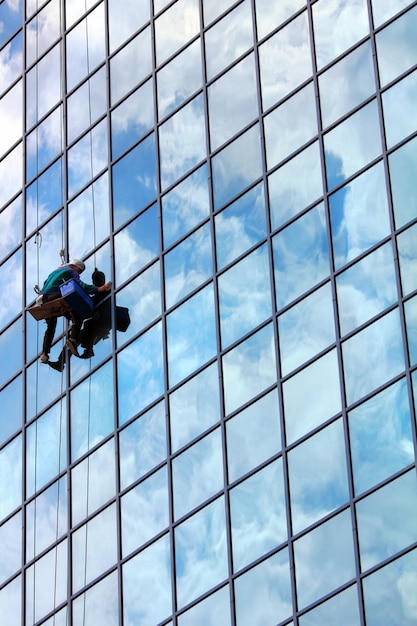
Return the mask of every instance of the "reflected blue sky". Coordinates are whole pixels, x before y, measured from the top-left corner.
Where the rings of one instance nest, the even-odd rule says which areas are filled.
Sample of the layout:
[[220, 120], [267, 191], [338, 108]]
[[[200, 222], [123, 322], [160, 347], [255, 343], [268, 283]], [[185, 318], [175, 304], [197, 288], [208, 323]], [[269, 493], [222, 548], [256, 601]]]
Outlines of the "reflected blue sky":
[[[70, 606], [51, 617], [57, 602], [64, 606], [70, 584], [73, 622], [115, 624], [122, 612], [126, 624], [148, 626], [177, 619], [180, 626], [229, 624], [232, 606], [238, 626], [289, 622], [295, 609], [301, 626], [355, 626], [359, 622], [352, 540], [347, 468], [352, 469], [362, 568], [375, 568], [363, 581], [367, 624], [381, 626], [396, 613], [407, 626], [415, 623], [413, 556], [407, 555], [377, 570], [382, 559], [393, 558], [415, 541], [416, 492], [414, 472], [404, 473], [414, 461], [413, 414], [404, 367], [415, 368], [417, 353], [415, 139], [416, 70], [415, 27], [417, 11], [409, 0], [314, 0], [240, 0], [127, 1], [59, 0], [0, 1], [0, 258], [0, 337], [1, 365], [0, 484], [0, 584], [16, 577], [0, 594], [6, 620], [30, 619], [51, 626], [65, 626]], [[58, 266], [63, 246], [69, 256], [87, 260], [86, 279], [97, 264], [113, 282], [112, 302], [129, 308], [131, 323], [127, 332], [115, 331], [97, 346], [92, 362], [71, 359], [62, 376], [36, 361], [45, 324], [20, 311], [36, 297], [32, 287]], [[288, 532], [299, 533], [294, 543], [295, 569], [291, 570], [287, 550]], [[229, 489], [232, 528], [228, 536], [223, 495]], [[52, 355], [60, 352], [66, 323], [61, 318]], [[381, 81], [380, 103], [376, 98], [375, 70]], [[202, 594], [209, 594], [198, 606], [186, 606]], [[318, 603], [342, 584], [345, 590]], [[67, 581], [68, 554], [74, 577]], [[42, 555], [36, 566], [24, 561]], [[398, 287], [404, 302], [397, 311]]]

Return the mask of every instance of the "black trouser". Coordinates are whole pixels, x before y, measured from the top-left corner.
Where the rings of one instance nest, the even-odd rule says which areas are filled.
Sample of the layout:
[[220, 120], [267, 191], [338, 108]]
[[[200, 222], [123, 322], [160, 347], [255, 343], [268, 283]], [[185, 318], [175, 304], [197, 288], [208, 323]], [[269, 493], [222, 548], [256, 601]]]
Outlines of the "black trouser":
[[[50, 352], [55, 334], [57, 323], [57, 316], [46, 320], [47, 327], [44, 335], [43, 344], [43, 353], [48, 354]], [[73, 323], [70, 329], [70, 337], [77, 345], [79, 341], [79, 336], [82, 324], [82, 320], [75, 312], [71, 310], [69, 319], [71, 319]], [[43, 297], [43, 302], [50, 302], [60, 297], [60, 294], [45, 294]]]

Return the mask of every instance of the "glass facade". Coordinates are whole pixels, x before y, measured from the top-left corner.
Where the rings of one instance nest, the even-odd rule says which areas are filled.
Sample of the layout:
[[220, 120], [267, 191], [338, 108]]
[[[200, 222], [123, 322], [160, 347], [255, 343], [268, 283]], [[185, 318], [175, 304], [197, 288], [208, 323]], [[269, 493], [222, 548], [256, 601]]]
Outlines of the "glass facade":
[[[404, 0], [3, 0], [0, 4], [0, 596], [0, 620], [7, 626], [375, 626], [414, 626], [417, 622], [417, 485], [416, 460], [417, 328], [417, 3]], [[125, 333], [115, 329], [95, 346], [93, 359], [71, 359], [61, 374], [39, 361], [45, 322], [36, 322], [27, 310], [37, 297], [33, 290], [60, 262], [60, 253], [85, 260], [87, 279], [96, 266], [112, 281], [111, 305], [129, 307], [131, 323]], [[51, 356], [56, 359], [64, 343], [67, 321], [60, 317]]]

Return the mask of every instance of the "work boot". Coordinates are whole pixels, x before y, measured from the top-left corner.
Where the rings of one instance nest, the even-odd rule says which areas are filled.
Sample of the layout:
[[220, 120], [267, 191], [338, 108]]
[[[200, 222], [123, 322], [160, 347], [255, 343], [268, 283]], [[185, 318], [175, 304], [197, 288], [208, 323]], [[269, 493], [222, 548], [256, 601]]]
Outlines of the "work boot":
[[64, 369], [64, 363], [63, 363], [59, 360], [57, 361], [48, 361], [48, 365], [53, 369], [57, 371], [62, 372]]

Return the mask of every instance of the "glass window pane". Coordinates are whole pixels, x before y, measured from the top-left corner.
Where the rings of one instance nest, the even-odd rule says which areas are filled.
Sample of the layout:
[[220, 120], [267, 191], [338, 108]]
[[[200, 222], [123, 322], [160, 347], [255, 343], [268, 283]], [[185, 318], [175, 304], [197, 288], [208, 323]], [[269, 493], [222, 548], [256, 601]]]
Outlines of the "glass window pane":
[[[138, 212], [155, 198], [156, 190], [155, 151], [154, 137], [153, 135], [146, 139], [130, 152], [121, 160], [113, 166], [113, 196], [115, 227], [119, 226]], [[148, 233], [142, 233], [142, 237], [147, 241], [151, 240], [151, 235], [158, 233], [158, 229], [149, 229]], [[147, 213], [148, 217], [156, 213], [156, 207]]]
[[112, 147], [112, 155], [115, 159], [139, 140], [152, 128], [154, 121], [153, 94], [153, 84], [150, 79], [141, 87], [114, 109], [111, 113]]
[[171, 448], [174, 452], [220, 420], [219, 376], [217, 366], [213, 364], [194, 377], [169, 396], [171, 437]]
[[411, 0], [384, 0], [383, 4], [380, 0], [372, 0], [372, 9], [375, 26], [376, 28], [407, 6], [412, 3]]
[[214, 593], [178, 617], [178, 626], [194, 626], [197, 624], [203, 624], [206, 626], [217, 626], [220, 624], [223, 626], [231, 626], [231, 617], [230, 594], [229, 587], [226, 585], [218, 591]]
[[68, 513], [67, 500], [68, 486], [66, 476], [57, 481], [29, 503], [26, 507], [25, 529], [26, 533], [25, 541], [26, 545], [26, 561], [30, 561], [58, 540], [67, 532], [68, 524]]
[[92, 244], [95, 246], [108, 237], [110, 230], [110, 220], [108, 182], [108, 173], [106, 172], [83, 192], [79, 195], [68, 205], [68, 211], [69, 248], [72, 250], [77, 250], [77, 255], [81, 258], [88, 254], [91, 250]]
[[404, 370], [404, 356], [398, 311], [395, 310], [357, 334], [342, 344], [346, 389], [348, 404], [356, 401]]
[[169, 513], [167, 471], [165, 466], [133, 489], [126, 493], [121, 499], [122, 531], [122, 552], [125, 557], [166, 528], [169, 523], [168, 511]]
[[336, 280], [340, 327], [342, 336], [353, 330], [396, 302], [398, 298], [392, 244], [389, 242], [364, 258], [338, 276]]
[[7, 156], [0, 160], [0, 207], [3, 207], [7, 203], [9, 199], [21, 189], [22, 183], [22, 162], [22, 152], [23, 154], [22, 142], [17, 147], [12, 150]]
[[93, 74], [91, 78], [80, 87], [67, 99], [67, 105], [68, 142], [71, 142], [85, 130], [101, 117], [106, 112], [107, 104], [106, 77], [105, 68], [102, 69]]
[[324, 139], [327, 181], [328, 188], [331, 189], [342, 182], [382, 153], [379, 120], [376, 101], [374, 101], [364, 107], [327, 134]]
[[354, 557], [351, 514], [350, 510], [346, 510], [321, 525], [294, 542], [294, 550], [298, 604], [299, 610], [355, 577], [355, 562]]
[[367, 626], [380, 626], [384, 624], [401, 624], [401, 626], [414, 626], [416, 617], [415, 598], [413, 591], [415, 587], [417, 566], [417, 551], [414, 550], [382, 568], [363, 580], [363, 585], [366, 620]]
[[334, 626], [335, 623], [339, 626], [360, 626], [361, 623], [358, 600], [358, 592], [355, 584], [346, 590], [333, 597], [305, 614], [299, 617], [299, 626]]
[[0, 445], [19, 429], [22, 427], [22, 399], [23, 395], [22, 380], [22, 376], [19, 376], [7, 386], [2, 389], [0, 393], [0, 405], [2, 408], [2, 414], [8, 418], [6, 419], [0, 419]]
[[155, 20], [156, 59], [158, 66], [196, 35], [200, 29], [200, 19], [199, 4], [198, 0], [178, 0], [174, 4]]
[[26, 76], [26, 121], [28, 129], [36, 123], [50, 110], [58, 103], [62, 96], [61, 91], [61, 46], [59, 43], [29, 71]]
[[211, 277], [213, 273], [212, 246], [210, 224], [206, 223], [165, 255], [164, 259], [165, 279], [166, 307], [169, 308], [203, 283]]
[[161, 299], [160, 286], [161, 282], [160, 269], [160, 263], [157, 261], [135, 279], [127, 284], [127, 286], [117, 293], [117, 306], [127, 307], [129, 311], [130, 321], [130, 325], [126, 331], [118, 331], [117, 342], [119, 347], [158, 318], [161, 313]]
[[21, 624], [22, 604], [22, 580], [20, 574], [10, 583], [2, 589], [0, 591], [0, 603], [2, 607], [2, 616], [11, 624], [14, 620]]
[[417, 178], [417, 138], [415, 138], [388, 156], [394, 209], [394, 215], [397, 229], [416, 217], [417, 213], [417, 194], [414, 193], [415, 189], [415, 181]]
[[202, 96], [198, 96], [182, 108], [159, 127], [159, 138], [161, 181], [162, 188], [165, 189], [185, 174], [206, 157], [206, 139], [204, 115], [204, 105]]
[[215, 216], [216, 248], [217, 265], [219, 270], [266, 236], [266, 223], [264, 190], [263, 183], [255, 187]]
[[108, 152], [107, 121], [103, 120], [74, 145], [68, 150], [68, 195], [72, 196], [85, 185], [102, 170], [107, 167], [108, 161]]
[[28, 496], [32, 495], [51, 480], [66, 467], [67, 462], [66, 453], [66, 406], [64, 402], [59, 402], [29, 426], [26, 432], [27, 439], [26, 444], [27, 449], [26, 470], [26, 492]]
[[113, 504], [75, 531], [72, 535], [72, 583], [74, 592], [86, 585], [115, 564], [117, 559], [117, 542], [109, 539], [117, 536], [116, 521], [116, 506]]
[[293, 532], [296, 534], [339, 507], [349, 500], [349, 494], [343, 424], [340, 419], [335, 422], [293, 449], [288, 453], [289, 475]]
[[321, 0], [312, 6], [317, 64], [319, 69], [331, 61], [358, 41], [369, 34], [369, 26], [367, 6], [366, 0], [352, 0], [348, 3], [342, 3], [338, 0]]
[[317, 133], [316, 100], [314, 93], [313, 85], [309, 84], [286, 101], [264, 118], [265, 137], [268, 169], [292, 154], [296, 150], [315, 137]]
[[0, 98], [0, 117], [3, 129], [0, 138], [0, 156], [2, 156], [11, 148], [13, 144], [21, 138], [23, 130], [23, 109], [22, 105], [23, 91], [23, 84], [21, 79], [16, 85]]
[[118, 384], [119, 424], [124, 423], [162, 395], [164, 387], [164, 367], [162, 357], [162, 326], [159, 322], [117, 355], [118, 369]]
[[214, 3], [209, 0], [204, 0], [203, 5], [204, 21], [206, 26], [212, 21], [224, 12], [233, 4], [234, 4], [234, 0], [218, 0]]
[[114, 428], [114, 397], [113, 370], [112, 363], [110, 361], [91, 375], [91, 377], [76, 387], [71, 394], [71, 420], [72, 424], [71, 437], [72, 460], [74, 461], [111, 433]]
[[[63, 147], [62, 107], [58, 107], [48, 117], [27, 136], [26, 143], [26, 181], [30, 180], [35, 176], [58, 156]], [[84, 154], [84, 169], [86, 166]]]
[[391, 147], [417, 130], [417, 118], [415, 110], [415, 103], [417, 99], [417, 70], [411, 74], [382, 94], [382, 101], [385, 125], [387, 148]]
[[207, 165], [204, 164], [169, 192], [162, 197], [162, 209], [163, 231], [164, 247], [167, 248], [184, 235], [206, 217], [208, 217], [210, 210], [209, 198]]
[[[72, 618], [74, 623], [83, 624], [83, 626], [93, 626], [98, 623], [110, 626], [117, 626], [119, 612], [118, 599], [118, 580], [117, 573], [114, 572], [108, 576], [79, 596], [73, 601], [72, 612]], [[65, 615], [62, 618], [62, 624], [56, 621], [56, 616], [54, 615], [52, 624], [46, 623], [45, 626], [66, 626], [68, 622]]]
[[[0, 527], [0, 585], [21, 568], [22, 562], [22, 515], [20, 511]], [[2, 607], [2, 619], [6, 618], [3, 612], [3, 603], [0, 598], [0, 604]]]
[[305, 0], [285, 0], [285, 2], [271, 3], [271, 0], [256, 0], [255, 4], [256, 8], [256, 18], [258, 34], [258, 38], [261, 39], [270, 32], [287, 19], [294, 13], [302, 7], [305, 6]]
[[269, 324], [223, 356], [223, 378], [225, 401], [225, 414], [230, 413], [251, 399], [276, 382], [277, 377], [274, 345], [273, 326]]
[[64, 540], [32, 565], [26, 571], [26, 600], [25, 604], [26, 618], [26, 625], [33, 624], [37, 622], [47, 614], [54, 610], [54, 608], [66, 600], [68, 585], [67, 579], [68, 573], [68, 561], [67, 556], [68, 548], [66, 540]]
[[263, 109], [267, 110], [305, 81], [312, 76], [312, 64], [307, 12], [303, 13], [293, 20], [285, 27], [259, 47], [259, 53]]
[[286, 426], [286, 435], [288, 444], [293, 442], [328, 419], [341, 411], [340, 383], [336, 351], [332, 350], [294, 376], [285, 381], [283, 385], [284, 411]]
[[64, 202], [64, 175], [62, 159], [58, 159], [26, 189], [26, 232], [29, 233], [34, 230], [39, 228], [40, 224], [57, 210]]
[[330, 283], [322, 287], [284, 313], [278, 318], [281, 358], [281, 366], [283, 375], [285, 375], [324, 349], [335, 341], [335, 329], [332, 297]]
[[268, 249], [266, 244], [257, 249], [224, 273], [218, 279], [221, 335], [223, 348], [229, 345], [271, 316], [272, 312], [272, 298], [270, 284], [270, 279]]
[[120, 464], [120, 476], [121, 488], [124, 489], [147, 473], [160, 463], [165, 460], [167, 455], [166, 442], [166, 424], [164, 402], [161, 402], [149, 410], [120, 432], [119, 436]]
[[191, 44], [182, 52], [157, 72], [158, 100], [158, 111], [159, 119], [163, 118], [170, 112], [180, 106], [185, 100], [202, 87], [203, 74], [202, 76], [201, 43], [199, 39]]
[[328, 276], [330, 271], [328, 252], [326, 221], [324, 207], [322, 203], [288, 226], [273, 238], [274, 267], [277, 307], [282, 308], [313, 286]]
[[356, 504], [357, 521], [358, 525], [361, 566], [363, 572], [403, 549], [417, 540], [417, 532], [415, 521], [417, 514], [417, 485], [415, 471], [411, 470], [404, 475], [368, 496]]
[[280, 415], [276, 390], [274, 390], [226, 422], [227, 450], [229, 482], [233, 482], [261, 463], [280, 451], [281, 445]]
[[223, 581], [228, 575], [224, 498], [221, 497], [175, 528], [176, 583], [178, 608], [180, 608]]
[[2, 20], [3, 26], [0, 35], [0, 47], [10, 38], [14, 31], [18, 30], [21, 26], [22, 20], [22, 5], [20, 0], [15, 4], [11, 4], [5, 3], [2, 9]]
[[206, 52], [207, 74], [207, 79], [210, 80], [223, 69], [234, 61], [246, 51], [253, 46], [253, 37], [251, 7], [248, 0], [243, 0], [245, 1], [225, 16], [206, 32], [204, 37]]
[[168, 348], [168, 362], [170, 386], [174, 385], [215, 356], [216, 348], [215, 315], [213, 285], [210, 284], [171, 313], [167, 318]]
[[230, 498], [233, 556], [233, 567], [235, 572], [241, 569], [254, 560], [286, 541], [287, 535], [282, 459], [279, 459], [235, 487], [230, 492]]
[[417, 248], [416, 244], [417, 240], [417, 225], [414, 225], [398, 235], [397, 240], [401, 277], [402, 293], [405, 296], [413, 291], [417, 288]]
[[113, 105], [134, 88], [151, 72], [152, 66], [152, 53], [150, 28], [147, 28], [124, 47], [115, 56], [110, 59], [110, 83], [111, 103]]
[[187, 513], [222, 489], [223, 485], [223, 462], [221, 430], [218, 428], [173, 459], [172, 466], [172, 475], [175, 519], [179, 519]]
[[352, 411], [348, 413], [350, 442], [354, 483], [356, 495], [365, 491], [413, 462], [412, 426], [406, 381], [402, 380], [372, 398]]
[[117, 0], [109, 0], [108, 7], [109, 14], [108, 23], [109, 30], [110, 52], [112, 52], [117, 48], [145, 23], [150, 19], [150, 7], [148, 3], [144, 2], [140, 2], [130, 1], [123, 3], [123, 7]]
[[376, 45], [381, 87], [390, 82], [417, 63], [417, 52], [415, 44], [415, 34], [417, 30], [417, 7], [409, 11], [394, 22], [376, 34]]
[[331, 227], [335, 267], [338, 269], [390, 234], [390, 224], [384, 170], [383, 163], [379, 163], [329, 197]]
[[66, 38], [67, 82], [67, 89], [70, 90], [88, 74], [94, 70], [98, 65], [104, 61], [106, 53], [105, 46], [106, 37], [105, 34], [105, 22], [104, 5], [102, 2], [82, 21], [73, 29], [68, 34]]
[[21, 312], [22, 304], [22, 251], [20, 248], [17, 252], [0, 266], [0, 292], [8, 295], [3, 300], [0, 310], [0, 326], [1, 330], [7, 323]]
[[[123, 585], [123, 601], [124, 621], [127, 626], [133, 626], [137, 624], [158, 624], [170, 616], [172, 612], [171, 585], [171, 564], [169, 534], [160, 539], [123, 565], [122, 575]], [[149, 601], [153, 598], [158, 601]]]
[[318, 141], [314, 143], [282, 166], [268, 177], [269, 194], [272, 224], [273, 229], [277, 228], [311, 204], [323, 195], [321, 163]]
[[214, 83], [209, 86], [208, 91], [209, 118], [211, 146], [212, 150], [218, 148], [239, 131], [258, 117], [258, 107], [254, 57], [252, 53], [236, 65]]
[[262, 157], [259, 126], [255, 125], [225, 148], [214, 156], [212, 164], [214, 207], [218, 209], [229, 201], [262, 175]]
[[23, 217], [22, 212], [22, 197], [21, 195], [0, 212], [0, 231], [2, 235], [0, 238], [0, 258], [4, 258], [11, 250], [21, 242], [22, 236], [22, 221]]
[[72, 526], [76, 525], [114, 497], [116, 491], [115, 446], [114, 439], [111, 439], [83, 461], [74, 467], [71, 472], [72, 516]]
[[292, 615], [292, 606], [288, 549], [283, 549], [235, 580], [236, 622], [237, 626], [252, 626], [256, 624], [266, 625], [279, 623]]
[[[124, 229], [115, 235], [116, 275], [116, 284], [119, 286], [136, 274], [145, 266], [151, 262], [159, 253], [159, 234], [157, 205], [155, 204], [142, 213]], [[124, 221], [124, 217], [120, 214], [120, 219]]]
[[376, 89], [371, 45], [368, 41], [319, 76], [320, 104], [324, 128], [332, 123], [375, 93]]

